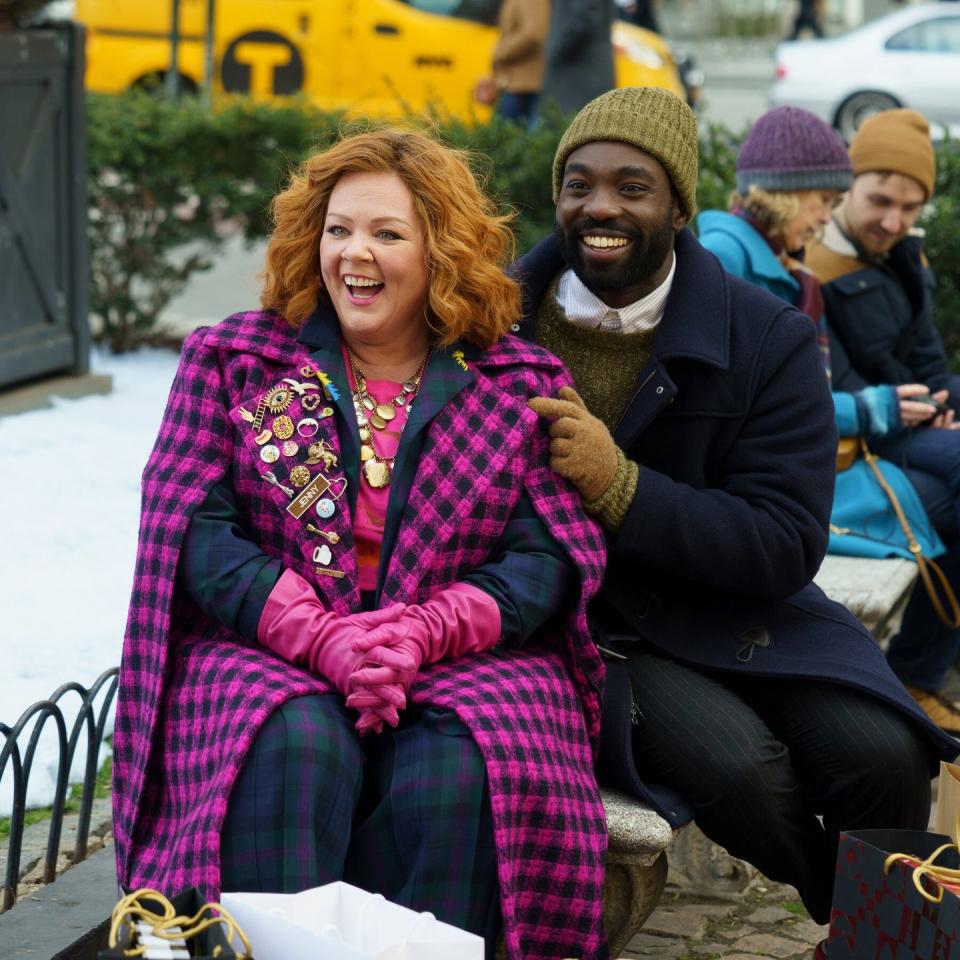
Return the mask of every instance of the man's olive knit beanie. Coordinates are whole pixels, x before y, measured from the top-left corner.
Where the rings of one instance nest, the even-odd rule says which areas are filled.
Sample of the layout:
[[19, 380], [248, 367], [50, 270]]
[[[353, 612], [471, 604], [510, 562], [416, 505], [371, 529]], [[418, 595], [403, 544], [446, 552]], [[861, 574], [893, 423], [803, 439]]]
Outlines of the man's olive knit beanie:
[[684, 212], [690, 217], [695, 213], [698, 166], [698, 149], [696, 119], [692, 111], [684, 101], [671, 92], [656, 87], [629, 87], [611, 90], [587, 104], [575, 117], [561, 139], [553, 164], [553, 202], [559, 199], [565, 165], [570, 153], [587, 143], [599, 141], [618, 141], [634, 146], [654, 157], [662, 164], [675, 189]]

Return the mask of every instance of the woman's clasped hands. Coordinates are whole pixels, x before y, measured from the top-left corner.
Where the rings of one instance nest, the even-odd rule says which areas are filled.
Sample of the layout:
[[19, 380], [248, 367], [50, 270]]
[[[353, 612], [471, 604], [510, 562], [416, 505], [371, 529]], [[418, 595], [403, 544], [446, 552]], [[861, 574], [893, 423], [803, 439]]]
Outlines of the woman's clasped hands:
[[373, 629], [360, 629], [350, 640], [350, 650], [357, 665], [349, 677], [349, 692], [346, 697], [346, 706], [361, 713], [355, 728], [361, 736], [382, 731], [384, 722], [395, 728], [399, 722], [399, 713], [406, 705], [406, 695], [423, 663], [424, 647], [409, 641], [412, 625], [406, 604], [395, 604], [382, 610], [357, 615], [343, 619], [360, 621]]
[[403, 604], [396, 604], [377, 610], [341, 615], [325, 608], [308, 582], [289, 568], [281, 576], [267, 600], [258, 628], [258, 638], [261, 644], [286, 659], [328, 679], [347, 700], [347, 705], [360, 711], [361, 715], [356, 727], [361, 734], [382, 731], [384, 722], [395, 728], [399, 722], [399, 711], [406, 706], [406, 694], [423, 660], [399, 651], [373, 654], [369, 651], [393, 647], [401, 631], [387, 632], [387, 627], [400, 622], [409, 609]]
[[291, 662], [326, 677], [346, 699], [347, 706], [361, 713], [355, 727], [360, 735], [382, 731], [384, 723], [395, 728], [399, 723], [399, 711], [406, 707], [408, 690], [423, 665], [479, 653], [494, 648], [500, 637], [501, 623], [499, 607], [493, 597], [469, 583], [459, 582], [436, 593], [423, 604], [393, 604], [377, 610], [341, 615], [324, 608], [311, 584], [289, 568], [281, 576], [267, 600], [257, 629], [260, 643]]

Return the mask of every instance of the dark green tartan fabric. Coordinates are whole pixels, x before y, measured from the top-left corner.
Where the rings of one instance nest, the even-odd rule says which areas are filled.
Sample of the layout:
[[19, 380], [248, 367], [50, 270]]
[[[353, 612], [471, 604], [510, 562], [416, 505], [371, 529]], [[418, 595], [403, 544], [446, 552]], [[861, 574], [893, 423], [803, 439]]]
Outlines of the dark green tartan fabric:
[[294, 698], [280, 707], [264, 725], [247, 758], [231, 796], [221, 839], [222, 889], [255, 892], [294, 892], [341, 879], [416, 910], [427, 910], [446, 922], [486, 937], [492, 953], [500, 920], [493, 827], [484, 761], [467, 728], [451, 713], [429, 709], [410, 713], [398, 729], [360, 743], [353, 733], [351, 715], [337, 694]]

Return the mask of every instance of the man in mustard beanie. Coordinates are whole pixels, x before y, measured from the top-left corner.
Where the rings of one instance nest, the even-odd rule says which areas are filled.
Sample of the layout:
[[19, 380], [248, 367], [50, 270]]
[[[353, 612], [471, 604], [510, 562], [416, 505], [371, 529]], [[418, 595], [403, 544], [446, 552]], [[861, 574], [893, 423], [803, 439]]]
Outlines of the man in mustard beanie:
[[[948, 550], [938, 561], [954, 585], [960, 584], [960, 529], [958, 525], [960, 478], [960, 435], [954, 417], [960, 409], [960, 378], [951, 372], [932, 314], [933, 275], [922, 251], [923, 231], [915, 226], [924, 204], [932, 198], [936, 174], [935, 155], [926, 118], [911, 109], [896, 109], [879, 113], [865, 121], [849, 145], [855, 180], [818, 243], [809, 248], [806, 262], [820, 280], [832, 338], [840, 345], [830, 353], [845, 360], [833, 365], [833, 389], [854, 392], [868, 385], [888, 384], [904, 388], [900, 405], [903, 428], [872, 440], [873, 452], [904, 467]], [[888, 656], [895, 671], [932, 717], [957, 715], [957, 707], [938, 692], [960, 648], [960, 631], [943, 626], [925, 590], [917, 588], [904, 615], [900, 633], [890, 644]], [[918, 384], [926, 388], [931, 399], [944, 406], [918, 405], [913, 393]]]
[[940, 398], [960, 410], [960, 380], [951, 374], [942, 346], [933, 324], [930, 290], [934, 281], [922, 252], [922, 231], [914, 227], [924, 205], [932, 197], [935, 181], [935, 156], [927, 121], [915, 110], [897, 109], [878, 113], [864, 122], [849, 146], [855, 180], [827, 226], [821, 242], [810, 245], [806, 262], [822, 283], [827, 315], [834, 332], [850, 354], [851, 370], [839, 374], [851, 383], [839, 381], [834, 370], [834, 387], [843, 391], [877, 383], [924, 383]]
[[613, 89], [583, 107], [561, 140], [553, 167], [556, 231], [517, 262], [513, 271], [524, 287], [525, 314], [518, 333], [547, 346], [567, 364], [576, 386], [530, 402], [550, 430], [553, 468], [574, 485], [608, 536], [609, 554], [603, 590], [590, 609], [596, 637], [609, 655], [601, 749], [602, 776], [653, 805], [674, 827], [694, 817], [707, 835], [772, 878], [796, 885], [813, 919], [824, 924], [829, 915], [839, 827], [926, 826], [934, 759], [956, 756], [958, 746], [930, 723], [889, 668], [878, 646], [855, 618], [811, 583], [826, 550], [837, 444], [833, 407], [812, 322], [792, 305], [726, 273], [686, 226], [696, 208], [697, 144], [695, 119], [683, 100], [658, 88]]

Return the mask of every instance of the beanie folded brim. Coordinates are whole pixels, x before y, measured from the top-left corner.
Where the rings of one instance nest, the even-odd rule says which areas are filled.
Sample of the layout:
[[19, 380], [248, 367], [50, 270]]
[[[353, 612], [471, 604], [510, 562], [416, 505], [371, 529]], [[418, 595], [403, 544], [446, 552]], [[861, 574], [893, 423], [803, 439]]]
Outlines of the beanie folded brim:
[[774, 192], [781, 192], [805, 190], [847, 190], [852, 182], [852, 171], [848, 168], [812, 167], [808, 168], [737, 170], [736, 175], [736, 182], [738, 193], [745, 194], [751, 186]]

